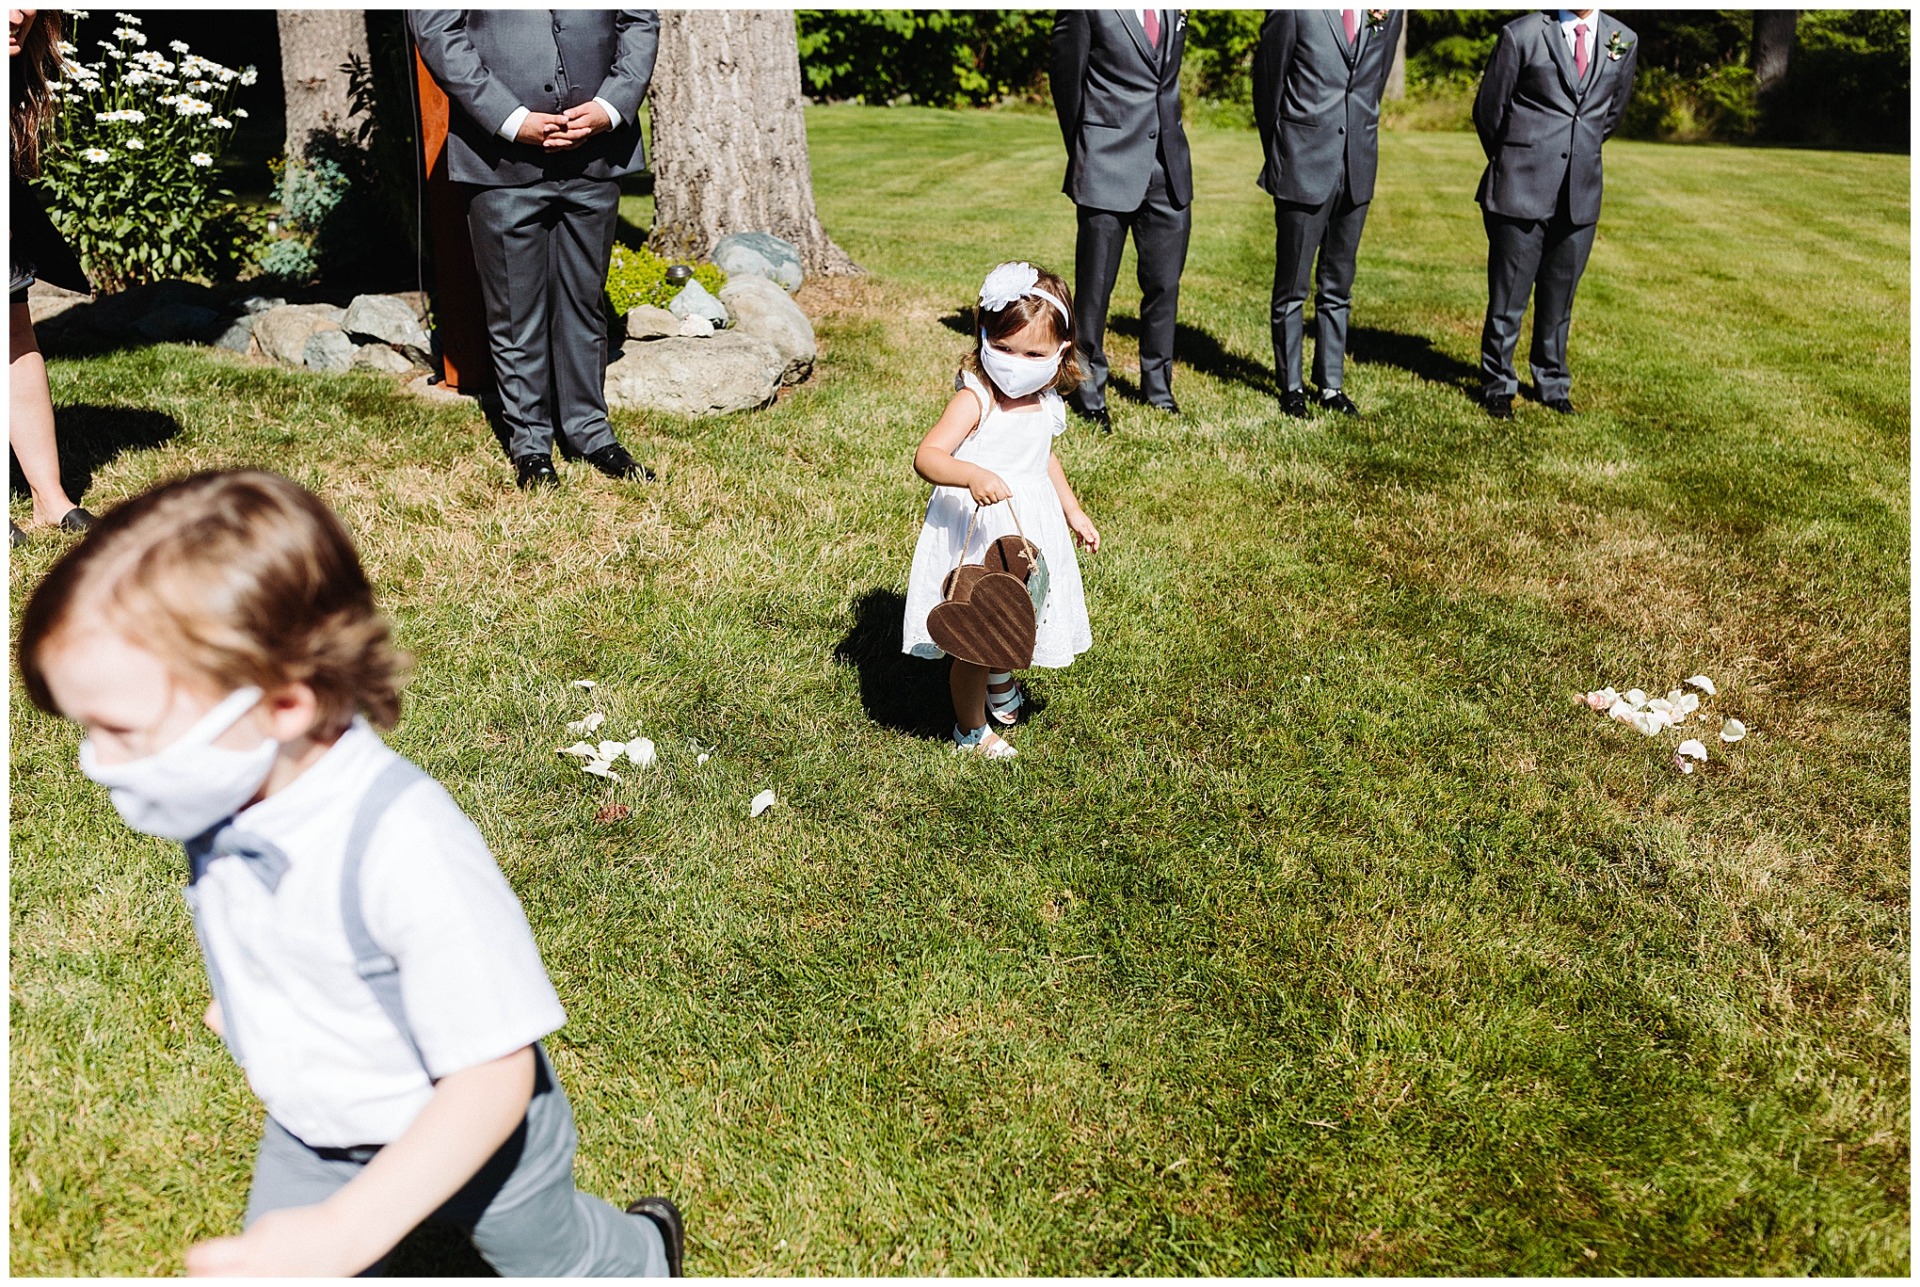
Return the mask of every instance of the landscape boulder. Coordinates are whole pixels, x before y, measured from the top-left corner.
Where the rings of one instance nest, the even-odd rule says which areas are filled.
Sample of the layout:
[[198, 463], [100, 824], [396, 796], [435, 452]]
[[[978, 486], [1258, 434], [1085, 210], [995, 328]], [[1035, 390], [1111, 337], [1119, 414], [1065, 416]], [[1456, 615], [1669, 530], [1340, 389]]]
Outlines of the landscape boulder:
[[151, 342], [176, 342], [205, 338], [217, 332], [220, 315], [217, 310], [192, 303], [170, 302], [160, 304], [147, 312], [134, 323], [133, 329], [142, 338]]
[[355, 355], [355, 345], [346, 333], [335, 327], [314, 332], [307, 341], [303, 353], [303, 364], [309, 370], [325, 372], [343, 372], [350, 369]]
[[734, 320], [734, 329], [741, 334], [766, 342], [780, 354], [782, 362], [779, 383], [790, 385], [804, 381], [811, 372], [817, 351], [815, 336], [808, 317], [775, 281], [766, 278], [748, 276], [730, 280], [720, 293], [720, 298]]
[[356, 297], [350, 302], [340, 327], [359, 343], [379, 342], [403, 351], [411, 350], [424, 358], [430, 349], [430, 340], [411, 304], [394, 296], [370, 294]]
[[394, 374], [405, 374], [413, 372], [417, 364], [405, 353], [388, 344], [375, 342], [357, 346], [354, 350], [350, 362], [351, 369], [369, 369]]
[[629, 311], [625, 319], [626, 334], [629, 339], [640, 340], [649, 340], [678, 334], [681, 320], [667, 310], [653, 305], [641, 304]]
[[714, 324], [716, 329], [725, 327], [729, 319], [725, 307], [696, 280], [689, 280], [686, 285], [670, 302], [668, 307], [673, 316], [682, 320], [693, 316], [703, 317]]
[[267, 310], [254, 316], [253, 333], [265, 355], [282, 365], [305, 366], [308, 341], [319, 331], [337, 331], [346, 311], [327, 304], [301, 305], [285, 305]]
[[622, 355], [606, 369], [606, 395], [610, 405], [697, 415], [722, 414], [761, 407], [773, 401], [785, 363], [779, 351], [765, 341], [732, 330], [703, 339], [669, 337], [626, 346]]
[[797, 291], [804, 279], [800, 251], [792, 243], [766, 232], [745, 232], [722, 237], [715, 245], [710, 258], [732, 280], [744, 277], [758, 277], [773, 281], [789, 293]]

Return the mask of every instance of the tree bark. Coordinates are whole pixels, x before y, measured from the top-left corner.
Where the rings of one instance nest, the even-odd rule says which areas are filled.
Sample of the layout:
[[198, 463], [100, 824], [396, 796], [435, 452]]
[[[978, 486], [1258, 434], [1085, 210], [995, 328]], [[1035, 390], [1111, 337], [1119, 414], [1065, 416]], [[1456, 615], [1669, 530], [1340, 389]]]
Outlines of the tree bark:
[[1754, 10], [1751, 56], [1757, 94], [1764, 97], [1785, 80], [1796, 38], [1798, 11], [1784, 10]]
[[1403, 20], [1399, 32], [1393, 59], [1384, 89], [1384, 99], [1394, 101], [1404, 100], [1406, 93], [1407, 22]]
[[370, 58], [367, 28], [364, 10], [279, 9], [277, 15], [286, 111], [285, 157], [304, 157], [310, 136], [315, 130], [351, 129], [359, 122], [351, 113], [347, 74], [339, 68], [355, 55], [364, 62]]
[[747, 231], [769, 232], [797, 245], [808, 274], [845, 275], [863, 271], [826, 233], [818, 217], [811, 182], [794, 13], [790, 10], [703, 9], [662, 11], [658, 56], [650, 92], [656, 216], [648, 244], [658, 253], [679, 258], [705, 257], [722, 236]]

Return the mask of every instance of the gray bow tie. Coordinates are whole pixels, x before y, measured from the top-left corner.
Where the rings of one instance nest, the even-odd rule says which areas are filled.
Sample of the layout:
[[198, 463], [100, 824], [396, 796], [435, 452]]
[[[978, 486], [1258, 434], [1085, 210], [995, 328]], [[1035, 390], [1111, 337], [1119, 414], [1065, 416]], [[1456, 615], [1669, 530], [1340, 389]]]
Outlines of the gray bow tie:
[[189, 885], [196, 883], [212, 863], [227, 857], [238, 857], [271, 894], [275, 891], [289, 865], [288, 857], [275, 845], [262, 837], [240, 830], [229, 820], [218, 824], [185, 844], [189, 865]]

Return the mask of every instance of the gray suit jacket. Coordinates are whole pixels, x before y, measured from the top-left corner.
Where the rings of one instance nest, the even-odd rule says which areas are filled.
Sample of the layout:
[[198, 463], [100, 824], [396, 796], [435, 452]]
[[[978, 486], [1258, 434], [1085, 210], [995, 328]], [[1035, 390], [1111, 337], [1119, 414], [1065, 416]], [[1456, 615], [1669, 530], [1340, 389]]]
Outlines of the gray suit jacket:
[[1339, 10], [1276, 10], [1266, 18], [1253, 64], [1254, 108], [1266, 159], [1258, 184], [1277, 199], [1317, 206], [1336, 194], [1344, 181], [1349, 200], [1358, 205], [1372, 199], [1377, 166], [1379, 107], [1406, 11], [1391, 11], [1379, 31], [1372, 31], [1363, 19], [1353, 44], [1349, 45]]
[[[658, 14], [652, 10], [476, 10], [410, 10], [409, 25], [424, 62], [452, 101], [447, 154], [451, 180], [485, 186], [519, 186], [550, 178], [616, 178], [644, 167], [645, 157], [637, 117], [651, 78], [658, 43]], [[545, 153], [540, 147], [500, 139], [496, 132], [517, 107], [555, 114], [598, 97], [615, 106], [622, 124], [565, 152]]]
[[1157, 151], [1165, 167], [1170, 199], [1183, 209], [1192, 197], [1190, 154], [1180, 118], [1179, 71], [1184, 48], [1185, 15], [1180, 10], [1165, 10], [1171, 30], [1164, 30], [1157, 57], [1131, 11], [1062, 10], [1057, 17], [1051, 40], [1051, 89], [1068, 155], [1064, 191], [1078, 205], [1106, 210], [1133, 211], [1144, 201]]
[[[1568, 214], [1575, 225], [1598, 222], [1602, 192], [1602, 145], [1614, 130], [1630, 99], [1637, 58], [1637, 36], [1602, 10], [1586, 85], [1581, 84], [1555, 12], [1535, 12], [1514, 20], [1502, 29], [1474, 102], [1473, 119], [1489, 162], [1475, 197], [1487, 213], [1517, 219], [1546, 219], [1554, 216], [1563, 184], [1568, 190]], [[1616, 59], [1610, 46], [1622, 50]]]

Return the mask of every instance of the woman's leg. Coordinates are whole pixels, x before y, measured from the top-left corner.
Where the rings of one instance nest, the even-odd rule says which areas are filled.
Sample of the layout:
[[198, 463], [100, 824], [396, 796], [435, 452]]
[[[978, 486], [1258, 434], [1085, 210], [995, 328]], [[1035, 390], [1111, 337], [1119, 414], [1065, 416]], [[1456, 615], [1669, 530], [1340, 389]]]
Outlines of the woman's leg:
[[28, 304], [21, 302], [10, 306], [10, 445], [32, 493], [34, 523], [53, 526], [76, 507], [62, 487], [52, 404], [44, 359], [37, 345]]

